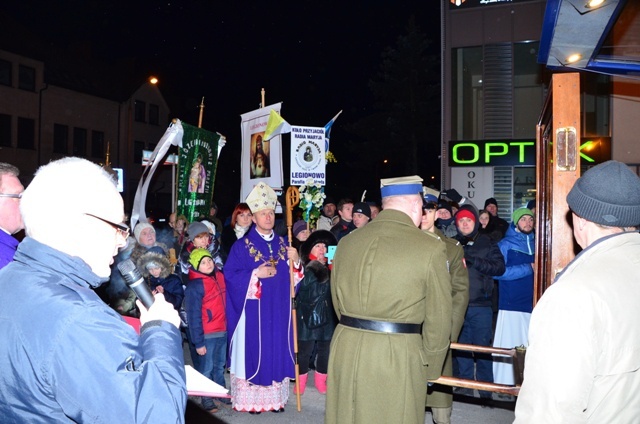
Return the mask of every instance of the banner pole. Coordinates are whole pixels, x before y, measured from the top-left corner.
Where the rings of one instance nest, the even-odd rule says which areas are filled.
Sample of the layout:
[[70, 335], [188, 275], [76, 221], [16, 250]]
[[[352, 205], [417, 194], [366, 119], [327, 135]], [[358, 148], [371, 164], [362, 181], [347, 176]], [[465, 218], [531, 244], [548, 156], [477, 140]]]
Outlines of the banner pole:
[[202, 128], [203, 114], [205, 106], [204, 103], [204, 97], [203, 95], [201, 102], [201, 103], [199, 106], [200, 111], [199, 112], [198, 128]]
[[[177, 173], [176, 168], [179, 165], [180, 147], [178, 147], [178, 152], [176, 155], [176, 164], [172, 165], [173, 174], [172, 179], [172, 212], [176, 212], [176, 217], [177, 215], [178, 187], [178, 182], [176, 174]], [[177, 124], [177, 118], [172, 118], [171, 125]]]
[[[293, 265], [293, 263], [290, 259], [289, 264], [291, 299], [292, 320], [293, 326], [293, 339], [295, 362], [295, 386], [297, 407], [297, 411], [301, 412], [300, 386], [299, 375], [298, 347], [297, 332], [297, 321], [295, 297], [295, 287]], [[299, 190], [295, 186], [290, 186], [286, 192], [286, 222], [290, 248], [292, 245], [292, 223], [293, 225], [292, 212], [293, 208], [299, 203], [300, 195]]]
[[264, 88], [262, 88], [261, 91], [261, 108], [264, 108], [266, 104], [265, 101], [265, 93], [266, 93]]

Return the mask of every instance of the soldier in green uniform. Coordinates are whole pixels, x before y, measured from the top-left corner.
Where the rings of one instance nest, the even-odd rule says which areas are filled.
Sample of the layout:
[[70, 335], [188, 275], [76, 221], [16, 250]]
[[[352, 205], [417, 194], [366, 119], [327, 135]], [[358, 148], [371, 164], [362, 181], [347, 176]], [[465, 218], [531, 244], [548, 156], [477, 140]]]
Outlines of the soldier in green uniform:
[[[447, 237], [434, 225], [439, 193], [428, 188], [424, 187], [425, 210], [422, 219], [421, 229], [429, 235], [445, 244], [447, 252], [447, 261], [450, 277], [450, 287], [452, 298], [452, 318], [451, 341], [456, 342], [462, 327], [469, 299], [469, 281], [468, 272], [463, 260], [464, 256], [464, 251], [461, 245], [457, 240]], [[433, 421], [437, 424], [449, 424], [451, 420], [453, 397], [451, 387], [436, 384], [428, 388], [426, 406], [431, 408]], [[452, 376], [452, 356], [449, 350], [444, 365], [443, 376]]]
[[367, 225], [343, 238], [339, 243], [335, 254], [331, 288], [333, 303], [340, 321], [333, 335], [330, 353], [325, 423], [357, 423], [368, 424], [382, 422], [424, 423], [427, 381], [439, 378], [449, 345], [452, 311], [451, 287], [444, 244], [422, 232], [419, 228], [422, 216], [422, 179], [417, 176], [381, 180], [382, 212]]

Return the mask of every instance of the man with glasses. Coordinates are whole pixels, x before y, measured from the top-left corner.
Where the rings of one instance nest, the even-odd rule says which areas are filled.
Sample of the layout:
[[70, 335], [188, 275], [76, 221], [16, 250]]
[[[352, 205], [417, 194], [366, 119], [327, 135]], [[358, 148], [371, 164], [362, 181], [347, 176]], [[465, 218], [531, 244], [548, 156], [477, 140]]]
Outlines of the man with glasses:
[[0, 391], [0, 416], [7, 422], [183, 422], [187, 398], [184, 365], [178, 314], [161, 294], [156, 294], [154, 303], [148, 310], [140, 304], [142, 328], [139, 335], [112, 309], [99, 298], [94, 289], [108, 280], [113, 257], [126, 242], [128, 228], [123, 223], [123, 202], [110, 175], [97, 165], [80, 158], [66, 158], [47, 164], [39, 169], [20, 201], [27, 236], [18, 247], [13, 262], [0, 271], [0, 370], [0, 379], [7, 390]]
[[19, 208], [21, 194], [24, 188], [18, 178], [19, 174], [19, 169], [11, 164], [0, 162], [0, 269], [12, 261], [14, 255], [18, 245], [18, 240], [12, 236], [23, 229], [23, 223]]

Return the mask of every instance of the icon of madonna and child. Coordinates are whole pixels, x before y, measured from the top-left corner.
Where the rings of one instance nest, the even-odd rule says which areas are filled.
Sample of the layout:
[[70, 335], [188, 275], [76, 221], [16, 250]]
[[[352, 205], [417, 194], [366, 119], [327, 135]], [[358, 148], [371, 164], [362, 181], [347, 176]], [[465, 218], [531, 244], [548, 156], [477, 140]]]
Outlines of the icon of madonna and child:
[[201, 154], [198, 154], [194, 160], [190, 171], [189, 176], [188, 193], [204, 193], [205, 191], [206, 171], [203, 164], [203, 158]]

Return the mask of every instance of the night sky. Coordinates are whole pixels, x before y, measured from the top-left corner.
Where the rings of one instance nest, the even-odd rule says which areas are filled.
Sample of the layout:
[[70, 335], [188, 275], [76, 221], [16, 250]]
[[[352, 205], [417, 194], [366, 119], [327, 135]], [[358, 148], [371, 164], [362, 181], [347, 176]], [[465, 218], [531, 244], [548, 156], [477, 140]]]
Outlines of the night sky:
[[380, 68], [382, 50], [394, 46], [398, 36], [405, 33], [410, 16], [414, 16], [417, 24], [432, 42], [435, 54], [439, 49], [440, 2], [420, 0], [396, 1], [371, 0], [367, 1], [225, 2], [210, 0], [157, 1], [145, 0], [79, 0], [51, 1], [22, 0], [0, 6], [18, 22], [56, 47], [80, 45], [89, 46], [93, 58], [110, 62], [133, 58], [140, 74], [154, 74], [160, 79], [159, 86], [176, 117], [188, 123], [197, 124], [199, 101], [205, 96], [204, 128], [224, 134], [228, 140], [220, 159], [218, 178], [239, 179], [240, 114], [259, 108], [261, 87], [266, 89], [266, 104], [283, 101], [282, 116], [293, 125], [323, 126], [340, 110], [345, 110], [332, 129], [331, 146], [339, 161], [333, 172], [341, 178], [363, 178], [348, 173], [349, 161], [358, 159], [341, 156], [340, 143], [352, 136], [342, 128], [372, 113], [373, 99], [368, 83]]

